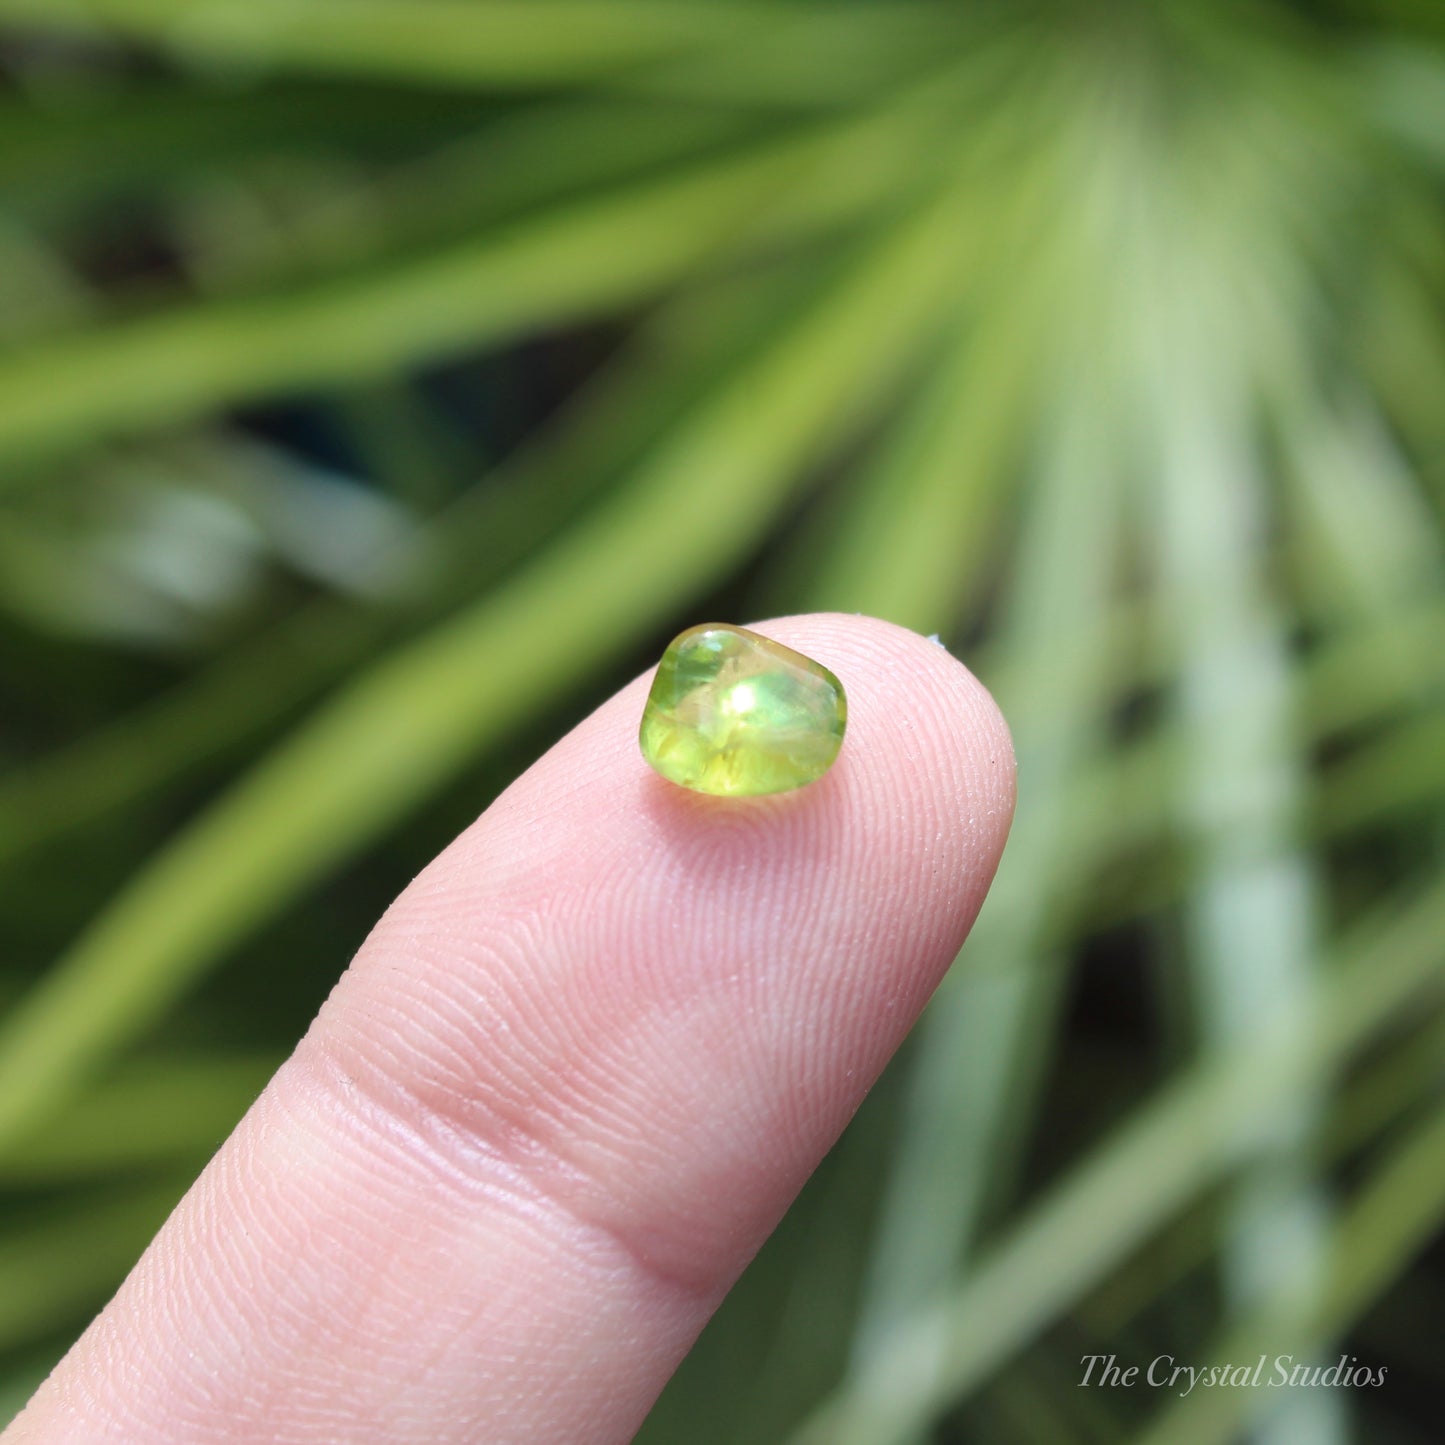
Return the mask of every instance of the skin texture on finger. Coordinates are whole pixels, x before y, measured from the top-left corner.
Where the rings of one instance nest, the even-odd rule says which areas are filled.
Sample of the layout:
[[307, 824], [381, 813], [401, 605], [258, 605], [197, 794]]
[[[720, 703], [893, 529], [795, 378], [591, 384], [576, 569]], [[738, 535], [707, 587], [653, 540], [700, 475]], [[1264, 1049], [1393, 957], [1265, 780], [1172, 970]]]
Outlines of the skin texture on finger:
[[692, 794], [654, 775], [635, 742], [649, 679], [640, 678], [602, 706], [517, 781], [405, 891], [376, 927], [290, 1060], [193, 1188], [116, 1296], [5, 1436], [5, 1442], [142, 1442], [603, 1442], [628, 1440], [696, 1334], [852, 1114], [959, 949], [993, 875], [1013, 811], [1013, 760], [1006, 728], [983, 687], [941, 647], [885, 622], [826, 613], [755, 625], [835, 671], [849, 692], [848, 737], [825, 778], [790, 795], [728, 800]]

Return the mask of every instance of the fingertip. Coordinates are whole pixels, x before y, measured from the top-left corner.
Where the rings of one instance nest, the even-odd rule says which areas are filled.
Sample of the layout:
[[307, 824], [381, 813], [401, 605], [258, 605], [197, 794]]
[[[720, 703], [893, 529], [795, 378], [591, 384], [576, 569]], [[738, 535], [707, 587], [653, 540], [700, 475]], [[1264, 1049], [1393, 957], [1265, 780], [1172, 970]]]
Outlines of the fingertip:
[[[290, 1441], [629, 1439], [677, 1358], [838, 1134], [957, 953], [995, 870], [1013, 809], [1014, 771], [1008, 731], [987, 690], [937, 643], [875, 618], [815, 613], [756, 624], [756, 630], [823, 663], [844, 683], [850, 711], [841, 753], [823, 778], [790, 794], [732, 800], [692, 794], [658, 777], [639, 754], [637, 733], [649, 677], [625, 686], [518, 779], [387, 911], [298, 1049], [38, 1407], [43, 1418], [68, 1419], [79, 1381], [125, 1373], [125, 1399], [87, 1402], [88, 1438], [173, 1440], [253, 1438], [261, 1410], [268, 1434]], [[139, 1339], [164, 1343], [142, 1358]]]
[[888, 621], [860, 614], [818, 613], [784, 617], [757, 624], [756, 629], [822, 662], [842, 680], [849, 697], [848, 735], [835, 770], [857, 798], [849, 821], [868, 834], [873, 849], [926, 863], [940, 901], [960, 907], [970, 922], [990, 882], [1007, 838], [1016, 800], [1016, 766], [1010, 728], [990, 692], [972, 671], [939, 641]]

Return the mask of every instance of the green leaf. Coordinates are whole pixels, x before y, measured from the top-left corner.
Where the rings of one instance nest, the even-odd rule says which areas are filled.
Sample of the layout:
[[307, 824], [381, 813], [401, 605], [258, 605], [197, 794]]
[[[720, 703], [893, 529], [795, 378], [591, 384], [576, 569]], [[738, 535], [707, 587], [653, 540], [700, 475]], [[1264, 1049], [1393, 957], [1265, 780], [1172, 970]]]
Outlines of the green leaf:
[[[473, 607], [377, 664], [339, 695], [144, 868], [0, 1026], [0, 1153], [50, 1113], [105, 1058], [155, 1018], [205, 967], [423, 798], [475, 753], [517, 725], [536, 708], [619, 656], [670, 606], [696, 594], [752, 549], [791, 491], [798, 470], [841, 442], [840, 415], [857, 425], [934, 325], [936, 297], [945, 286], [960, 198], [949, 192], [874, 245], [826, 296], [757, 360], [714, 394], [587, 518]], [[707, 530], [690, 525], [701, 509], [714, 520]]]
[[583, 80], [742, 35], [766, 36], [773, 7], [727, 0], [690, 0], [686, 5], [660, 0], [299, 0], [62, 0], [0, 0], [0, 22], [148, 44], [185, 62], [257, 70], [273, 68], [360, 75], [430, 84], [529, 87]]
[[125, 1274], [177, 1202], [190, 1177], [136, 1185], [53, 1210], [42, 1220], [9, 1228], [0, 1243], [0, 1349], [14, 1348], [61, 1327], [72, 1325], [97, 1306]]
[[[1097, 746], [1103, 703], [1094, 686], [1095, 663], [1106, 638], [1096, 633], [1092, 648], [1070, 648], [1061, 659], [1060, 639], [1077, 637], [1077, 619], [1105, 613], [1114, 578], [1113, 532], [1118, 495], [1105, 465], [1099, 416], [1080, 398], [1062, 406], [1029, 506], [1022, 547], [1002, 632], [1016, 689], [1000, 697], [1013, 728], [1022, 786], [1008, 849], [966, 950], [925, 1015], [915, 1055], [908, 1099], [858, 1322], [856, 1357], [861, 1369], [888, 1352], [901, 1321], [945, 1290], [974, 1245], [988, 1208], [1008, 1186], [1050, 1044], [1066, 972], [1064, 960], [1046, 947], [1044, 933], [1061, 893], [1077, 876], [1063, 850], [1059, 806]], [[1040, 708], [1034, 696], [1045, 690], [1055, 705]]]
[[26, 1187], [49, 1186], [115, 1172], [193, 1160], [197, 1166], [220, 1145], [281, 1063], [280, 1057], [250, 1056], [140, 1060], [106, 1078], [41, 1129], [24, 1138], [0, 1161], [0, 1184]]
[[[1160, 589], [1181, 662], [1173, 700], [1180, 718], [1184, 749], [1172, 788], [1182, 823], [1200, 837], [1185, 895], [1185, 952], [1203, 1047], [1222, 1055], [1252, 1039], [1285, 1039], [1308, 1010], [1317, 972], [1321, 878], [1299, 839], [1308, 767], [1291, 726], [1288, 641], [1262, 578], [1258, 479], [1251, 469], [1240, 397], [1225, 380], [1205, 322], [1184, 299], [1210, 295], [1204, 277], [1160, 321], [1177, 360], [1157, 376], [1149, 415], [1161, 482], [1156, 494]], [[1220, 1267], [1227, 1309], [1237, 1316], [1290, 1281], [1297, 1286], [1318, 1268], [1327, 1204], [1312, 1169], [1309, 1145], [1323, 1108], [1323, 1099], [1304, 1097], [1261, 1117], [1276, 1146], [1236, 1179], [1221, 1218]], [[1344, 1412], [1329, 1394], [1298, 1396], [1252, 1421], [1252, 1439], [1286, 1445], [1300, 1439], [1342, 1439]]]
[[480, 595], [545, 543], [631, 465], [691, 406], [788, 320], [807, 288], [796, 265], [689, 292], [661, 310], [571, 403], [548, 430], [373, 564], [375, 573], [392, 581], [369, 606], [336, 597], [317, 600], [191, 675], [179, 686], [72, 743], [0, 777], [0, 862], [103, 818], [106, 814], [226, 760], [232, 751], [316, 698], [376, 649]]
[[0, 355], [0, 456], [89, 443], [98, 436], [177, 422], [226, 404], [303, 387], [334, 386], [387, 374], [393, 369], [613, 311], [739, 250], [751, 252], [852, 221], [917, 184], [913, 150], [939, 139], [957, 81], [956, 65], [946, 76], [870, 114], [592, 198], [572, 202], [436, 254], [303, 290], [202, 303]]
[[791, 1445], [896, 1445], [973, 1390], [994, 1370], [1061, 1314], [1202, 1190], [1270, 1144], [1255, 1123], [1308, 1094], [1391, 1021], [1423, 998], [1438, 1000], [1444, 980], [1437, 943], [1445, 926], [1445, 878], [1381, 910], [1345, 939], [1300, 1028], [1284, 1040], [1255, 1038], [1242, 1048], [1216, 1054], [1164, 1089], [1008, 1228], [952, 1296], [900, 1326], [885, 1345], [816, 1410]]
[[[1265, 1357], [1270, 1378], [1277, 1360], [1289, 1356], [1288, 1371], [1297, 1365], [1335, 1366], [1336, 1358], [1320, 1358], [1324, 1348], [1354, 1322], [1433, 1240], [1445, 1215], [1445, 1106], [1437, 1105], [1388, 1155], [1355, 1194], [1329, 1239], [1328, 1269], [1321, 1284], [1302, 1302], [1297, 1292], [1268, 1301], [1208, 1350], [1205, 1367]], [[1138, 1445], [1225, 1445], [1236, 1437], [1237, 1425], [1259, 1405], [1259, 1391], [1245, 1386], [1224, 1385], [1195, 1391], [1164, 1409], [1153, 1426], [1138, 1437]]]

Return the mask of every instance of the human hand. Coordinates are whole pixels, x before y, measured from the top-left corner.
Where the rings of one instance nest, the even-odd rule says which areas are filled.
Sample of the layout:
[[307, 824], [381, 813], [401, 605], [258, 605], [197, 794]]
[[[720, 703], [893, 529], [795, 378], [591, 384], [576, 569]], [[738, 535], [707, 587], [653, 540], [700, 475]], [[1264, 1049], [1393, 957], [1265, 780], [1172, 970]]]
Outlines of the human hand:
[[849, 737], [828, 776], [795, 794], [735, 801], [693, 795], [653, 775], [635, 742], [648, 679], [632, 682], [554, 747], [415, 880], [381, 919], [293, 1055], [190, 1191], [118, 1293], [2, 1438], [5, 1445], [165, 1445], [623, 1441], [630, 1438], [680, 1358], [854, 1111], [958, 951], [992, 878], [1013, 811], [1013, 760], [1006, 727], [984, 689], [940, 647], [885, 622], [827, 614], [762, 624], [761, 631], [825, 663], [849, 689]]

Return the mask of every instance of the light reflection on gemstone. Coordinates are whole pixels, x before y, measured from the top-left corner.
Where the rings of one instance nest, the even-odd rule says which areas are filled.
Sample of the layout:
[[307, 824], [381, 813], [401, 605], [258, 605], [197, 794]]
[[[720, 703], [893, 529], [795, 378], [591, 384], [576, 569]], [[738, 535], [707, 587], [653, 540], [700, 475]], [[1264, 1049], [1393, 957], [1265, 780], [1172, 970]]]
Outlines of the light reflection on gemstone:
[[725, 624], [706, 624], [681, 633], [667, 648], [655, 676], [642, 721], [639, 744], [646, 760], [662, 776], [685, 787], [714, 795], [741, 796], [784, 792], [816, 780], [826, 772], [838, 754], [846, 727], [846, 701], [842, 685], [833, 673], [807, 657], [757, 633]]

